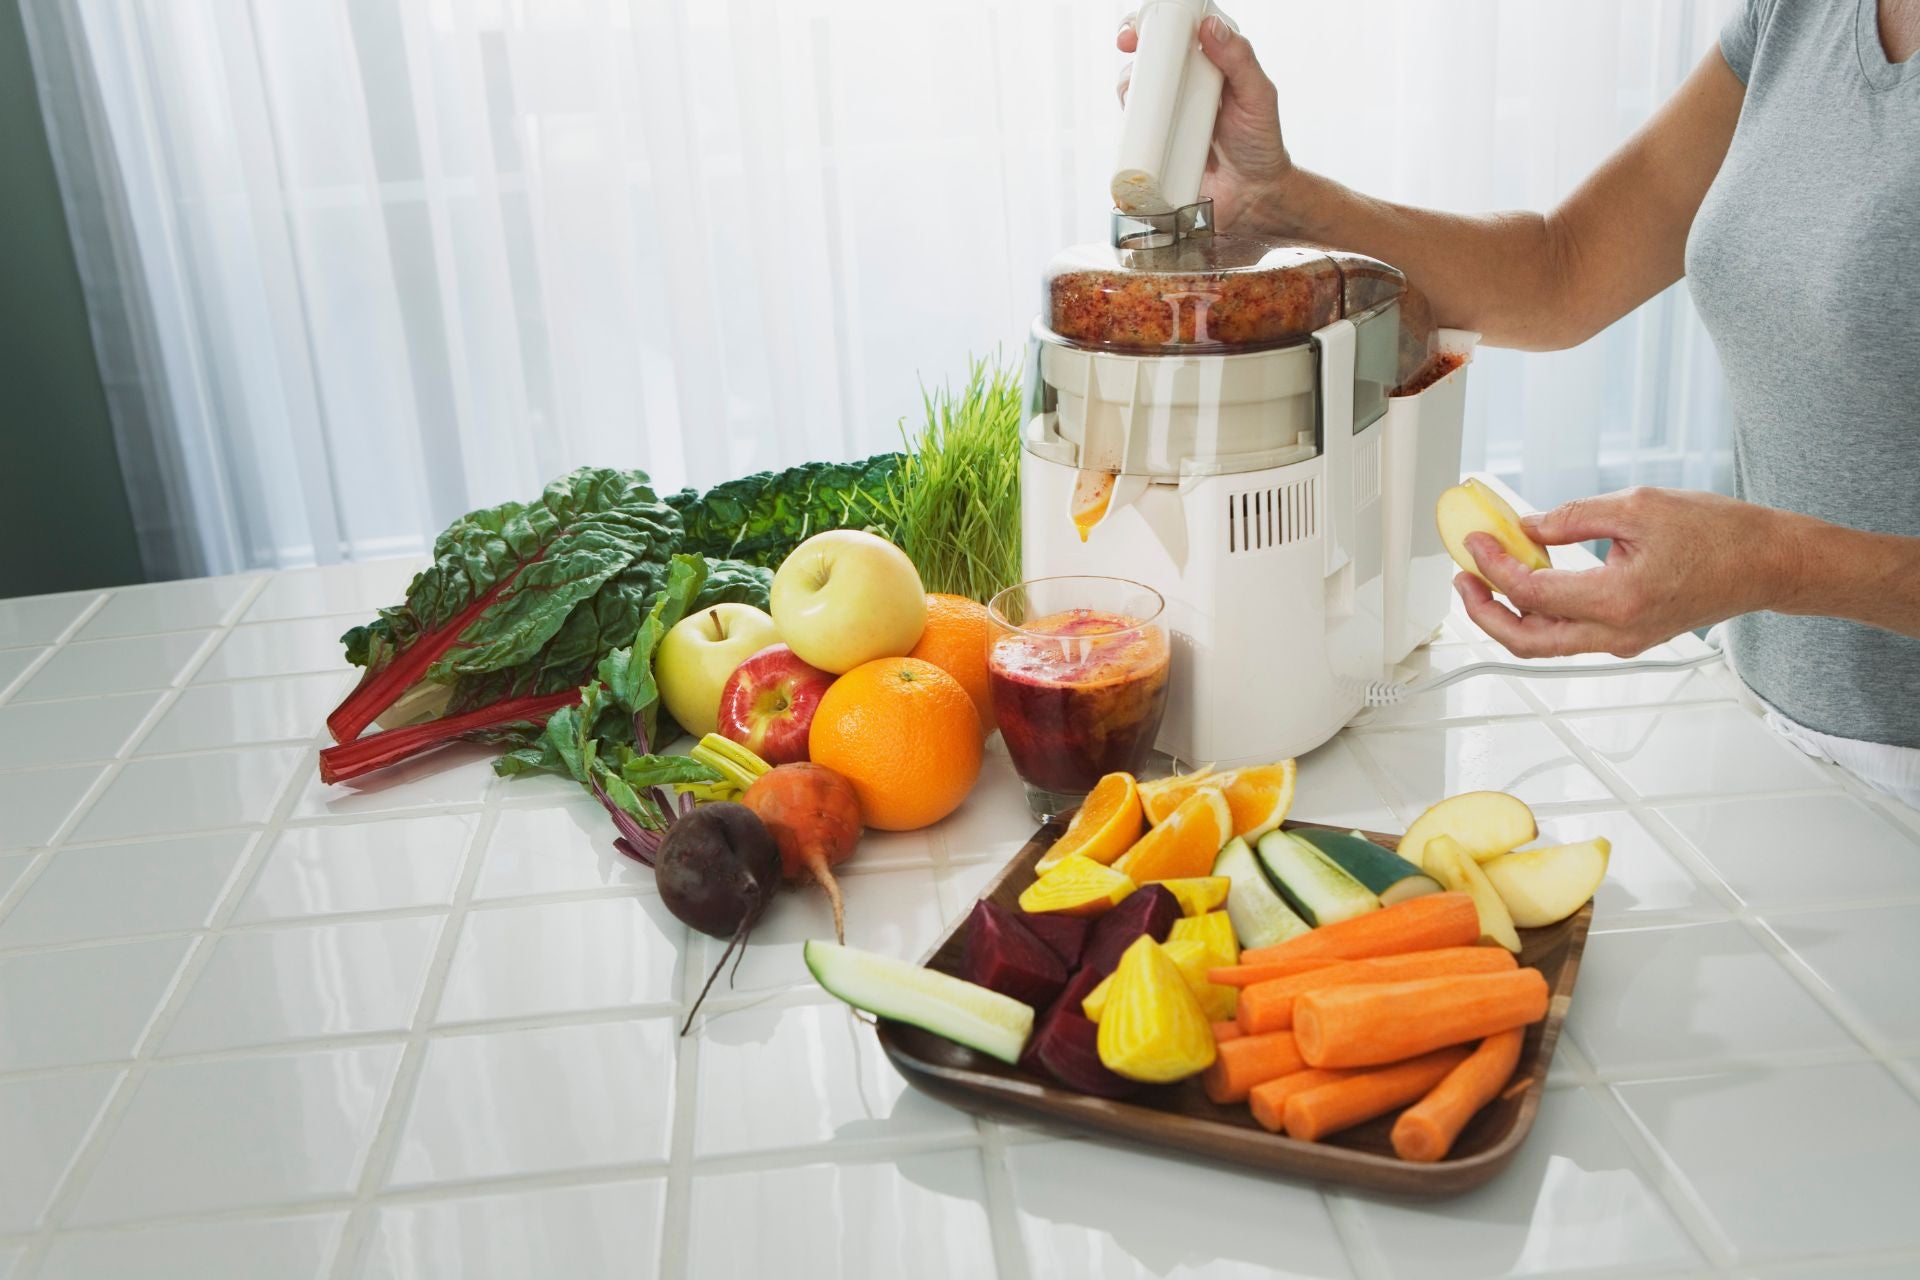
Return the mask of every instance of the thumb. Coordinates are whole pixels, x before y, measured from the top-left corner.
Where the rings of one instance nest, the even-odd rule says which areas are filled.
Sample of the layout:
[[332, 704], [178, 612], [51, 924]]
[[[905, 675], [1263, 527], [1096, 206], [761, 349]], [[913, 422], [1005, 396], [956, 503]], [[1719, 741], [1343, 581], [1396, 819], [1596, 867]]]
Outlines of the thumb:
[[1618, 495], [1602, 495], [1571, 501], [1545, 513], [1523, 517], [1522, 528], [1542, 545], [1552, 546], [1597, 539], [1610, 539], [1622, 536], [1627, 522]]
[[1216, 11], [1199, 25], [1200, 44], [1208, 57], [1222, 72], [1229, 89], [1244, 93], [1256, 89], [1272, 92], [1272, 85], [1259, 63], [1250, 41], [1238, 32], [1229, 19]]

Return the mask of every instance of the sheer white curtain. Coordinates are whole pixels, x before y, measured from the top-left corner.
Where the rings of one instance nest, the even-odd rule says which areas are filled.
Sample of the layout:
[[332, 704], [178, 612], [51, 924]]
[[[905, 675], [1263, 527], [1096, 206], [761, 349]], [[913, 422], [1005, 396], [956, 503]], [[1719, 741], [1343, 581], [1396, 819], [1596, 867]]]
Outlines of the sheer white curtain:
[[[1037, 303], [1040, 269], [1058, 247], [1105, 233], [1104, 183], [1117, 126], [1112, 0], [147, 0], [22, 0], [138, 518], [154, 576], [331, 561], [417, 550], [460, 510], [534, 492], [552, 474], [586, 463], [645, 467], [663, 488], [892, 447], [924, 384], [953, 379], [973, 354], [1018, 350]], [[1299, 160], [1376, 193], [1461, 209], [1548, 205], [1662, 101], [1711, 42], [1732, 0], [1241, 1], [1237, 15], [1277, 79], [1288, 136]], [[1467, 463], [1500, 471], [1540, 503], [1638, 480], [1706, 485], [1725, 481], [1725, 417], [1715, 363], [1681, 288], [1577, 350], [1548, 357], [1488, 352], [1474, 373]]]

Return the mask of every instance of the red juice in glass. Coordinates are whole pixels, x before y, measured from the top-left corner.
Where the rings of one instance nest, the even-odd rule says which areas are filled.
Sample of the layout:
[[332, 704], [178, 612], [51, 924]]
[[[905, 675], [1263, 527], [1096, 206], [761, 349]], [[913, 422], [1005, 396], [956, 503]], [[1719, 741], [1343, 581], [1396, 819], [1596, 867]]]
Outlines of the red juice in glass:
[[989, 683], [995, 714], [1015, 768], [1028, 787], [1030, 803], [1047, 817], [1075, 804], [1106, 774], [1117, 771], [1138, 772], [1148, 761], [1165, 708], [1170, 655], [1166, 635], [1159, 626], [1128, 613], [1081, 607], [1052, 611], [1014, 626], [997, 620], [989, 655]]

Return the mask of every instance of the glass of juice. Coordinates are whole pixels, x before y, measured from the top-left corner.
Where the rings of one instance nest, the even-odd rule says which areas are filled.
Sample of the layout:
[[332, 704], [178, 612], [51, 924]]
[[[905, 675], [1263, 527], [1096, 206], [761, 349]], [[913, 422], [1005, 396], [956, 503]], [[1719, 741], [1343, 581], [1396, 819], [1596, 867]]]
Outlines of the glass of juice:
[[1034, 815], [1044, 821], [1078, 805], [1103, 775], [1118, 771], [1138, 773], [1148, 761], [1164, 713], [1171, 651], [1162, 621], [1164, 598], [1146, 585], [1113, 577], [1063, 576], [1028, 581], [1000, 592], [989, 604], [988, 672], [991, 698], [1000, 729]]

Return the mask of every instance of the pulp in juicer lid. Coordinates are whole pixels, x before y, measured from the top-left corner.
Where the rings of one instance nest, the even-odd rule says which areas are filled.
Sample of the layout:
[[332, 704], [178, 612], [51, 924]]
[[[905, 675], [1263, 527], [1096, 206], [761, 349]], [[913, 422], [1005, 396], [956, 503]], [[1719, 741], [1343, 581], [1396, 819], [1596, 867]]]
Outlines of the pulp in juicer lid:
[[1412, 379], [1432, 354], [1433, 328], [1430, 312], [1397, 269], [1370, 257], [1283, 239], [1213, 233], [1208, 200], [1166, 215], [1114, 215], [1114, 245], [1078, 245], [1057, 255], [1044, 276], [1042, 311], [1049, 332], [1077, 347], [1131, 354], [1202, 355], [1259, 351], [1298, 343], [1336, 319], [1356, 317], [1400, 299], [1399, 383]]

